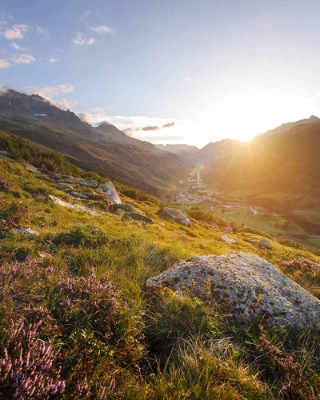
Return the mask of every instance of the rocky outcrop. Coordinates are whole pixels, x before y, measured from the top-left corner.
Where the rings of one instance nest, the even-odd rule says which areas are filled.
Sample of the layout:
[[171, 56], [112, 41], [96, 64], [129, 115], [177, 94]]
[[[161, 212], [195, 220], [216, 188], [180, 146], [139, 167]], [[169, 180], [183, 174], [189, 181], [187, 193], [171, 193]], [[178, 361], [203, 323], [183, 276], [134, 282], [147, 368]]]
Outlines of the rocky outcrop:
[[111, 181], [109, 181], [104, 184], [100, 184], [97, 189], [98, 190], [106, 194], [106, 195], [110, 200], [113, 204], [120, 204], [122, 203], [116, 189], [114, 185]]
[[267, 325], [308, 328], [313, 326], [320, 330], [320, 301], [309, 292], [288, 278], [273, 265], [264, 259], [254, 254], [239, 252], [235, 252], [221, 256], [207, 256], [195, 257], [187, 261], [182, 261], [176, 264], [174, 268], [147, 280], [145, 287], [149, 288], [160, 286], [169, 287], [176, 292], [184, 291], [191, 296], [196, 296], [211, 304], [218, 310], [226, 312], [236, 323], [250, 323], [257, 319]]
[[52, 195], [48, 195], [48, 198], [56, 204], [63, 207], [76, 210], [77, 211], [87, 213], [93, 216], [99, 216], [101, 213], [98, 212], [90, 209], [81, 205], [75, 204], [71, 204], [64, 201]]
[[184, 225], [185, 226], [192, 226], [191, 222], [188, 218], [184, 210], [177, 209], [175, 208], [163, 207], [163, 208], [159, 210], [158, 215], [167, 218], [169, 218]]
[[70, 191], [69, 194], [72, 197], [79, 199], [88, 199], [88, 196], [78, 192], [72, 191]]
[[63, 190], [73, 190], [73, 186], [69, 184], [63, 183], [58, 183], [53, 185], [56, 189]]

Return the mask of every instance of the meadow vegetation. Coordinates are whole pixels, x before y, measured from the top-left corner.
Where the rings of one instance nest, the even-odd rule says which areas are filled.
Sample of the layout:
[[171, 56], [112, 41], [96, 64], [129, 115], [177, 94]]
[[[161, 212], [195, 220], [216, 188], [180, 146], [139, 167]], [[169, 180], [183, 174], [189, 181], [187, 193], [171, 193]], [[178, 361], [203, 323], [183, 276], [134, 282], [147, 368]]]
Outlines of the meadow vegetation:
[[[171, 267], [176, 261], [197, 255], [220, 254], [236, 251], [256, 253], [274, 264], [288, 276], [320, 299], [320, 257], [302, 246], [294, 246], [290, 243], [279, 243], [269, 234], [274, 250], [258, 248], [257, 243], [265, 235], [259, 231], [242, 229], [241, 224], [233, 225], [235, 233], [229, 235], [238, 242], [232, 245], [221, 242], [222, 228], [232, 226], [231, 222], [197, 209], [186, 210], [194, 226], [188, 228], [158, 216], [159, 200], [142, 192], [117, 184], [123, 201], [131, 203], [157, 222], [152, 225], [132, 220], [123, 220], [121, 215], [109, 213], [101, 200], [100, 208], [104, 213], [96, 217], [70, 209], [63, 208], [48, 199], [48, 194], [71, 200], [64, 192], [54, 188], [49, 180], [27, 171], [21, 163], [28, 162], [38, 166], [43, 172], [69, 174], [77, 177], [103, 179], [76, 168], [60, 155], [32, 145], [24, 140], [14, 142], [8, 135], [0, 134], [0, 148], [12, 154], [14, 159], [0, 159], [0, 398], [9, 399], [173, 399], [223, 399], [227, 400], [258, 399], [320, 399], [320, 337], [317, 331], [292, 331], [282, 328], [267, 328], [256, 322], [238, 327], [222, 312], [215, 311], [198, 299], [174, 293], [168, 289], [146, 293], [145, 280]], [[40, 235], [23, 235], [14, 229], [27, 226], [37, 231]]]

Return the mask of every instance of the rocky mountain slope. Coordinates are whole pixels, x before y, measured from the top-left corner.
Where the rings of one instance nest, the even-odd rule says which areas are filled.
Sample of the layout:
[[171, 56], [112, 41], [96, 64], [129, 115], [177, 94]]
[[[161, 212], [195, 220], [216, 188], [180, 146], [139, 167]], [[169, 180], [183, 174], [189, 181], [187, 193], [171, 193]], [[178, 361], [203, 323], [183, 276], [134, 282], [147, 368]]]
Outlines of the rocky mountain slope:
[[73, 112], [61, 110], [39, 96], [35, 95], [30, 96], [12, 90], [8, 91], [0, 96], [0, 129], [23, 137], [68, 155], [74, 163], [89, 170], [94, 170], [102, 174], [153, 193], [165, 192], [178, 188], [181, 182], [185, 182], [192, 167], [189, 163], [172, 154], [156, 149], [152, 144], [127, 137], [114, 126], [103, 124], [96, 128], [84, 123]]

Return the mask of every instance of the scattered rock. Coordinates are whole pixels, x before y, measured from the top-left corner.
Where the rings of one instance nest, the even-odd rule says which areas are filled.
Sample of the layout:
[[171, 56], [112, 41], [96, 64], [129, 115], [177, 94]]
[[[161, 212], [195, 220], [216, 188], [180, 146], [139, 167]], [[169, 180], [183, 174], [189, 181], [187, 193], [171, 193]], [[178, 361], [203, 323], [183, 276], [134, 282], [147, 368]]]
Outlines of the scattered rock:
[[320, 301], [309, 292], [288, 278], [273, 265], [264, 259], [254, 254], [239, 252], [235, 252], [220, 256], [208, 256], [194, 257], [190, 260], [178, 262], [174, 268], [147, 280], [146, 289], [161, 286], [169, 287], [177, 293], [187, 289], [187, 293], [208, 302], [215, 308], [226, 311], [236, 323], [250, 323], [257, 319], [264, 321], [267, 325], [308, 328], [313, 327], [320, 329]]
[[81, 193], [73, 191], [70, 191], [69, 194], [71, 196], [78, 199], [88, 199], [88, 196], [85, 195]]
[[126, 212], [123, 217], [123, 219], [133, 219], [137, 220], [151, 224], [155, 224], [155, 222], [154, 220], [150, 218], [135, 212]]
[[119, 210], [121, 210], [125, 212], [132, 212], [133, 210], [133, 206], [130, 204], [111, 204], [113, 205], [109, 205], [108, 210], [109, 211], [113, 213], [115, 213]]
[[14, 228], [12, 231], [16, 233], [24, 235], [37, 236], [39, 235], [39, 232], [30, 228], [18, 227], [20, 228]]
[[41, 174], [41, 171], [36, 167], [28, 163], [23, 163], [24, 166], [29, 172]]
[[190, 220], [188, 218], [184, 210], [177, 209], [173, 208], [164, 207], [158, 211], [159, 216], [168, 217], [186, 226], [192, 226], [192, 224]]
[[115, 204], [120, 204], [122, 203], [116, 189], [114, 185], [111, 181], [109, 181], [104, 184], [100, 184], [97, 189], [98, 190], [104, 192], [114, 205]]
[[71, 182], [75, 184], [91, 188], [96, 188], [99, 184], [98, 182], [94, 180], [90, 180], [76, 179], [71, 177], [70, 179], [69, 177], [70, 182]]
[[224, 227], [223, 230], [224, 232], [229, 233], [233, 233], [233, 229], [230, 227]]
[[263, 239], [262, 238], [258, 244], [258, 247], [261, 248], [265, 248], [269, 250], [272, 250], [272, 245], [268, 239], [264, 238]]
[[58, 174], [54, 173], [56, 174], [51, 174], [49, 177], [54, 180], [58, 180], [62, 179], [62, 175], [60, 174]]
[[13, 155], [8, 152], [4, 150], [0, 150], [0, 158], [6, 159], [10, 159], [14, 158]]
[[48, 195], [48, 198], [54, 202], [54, 203], [66, 208], [73, 209], [80, 212], [84, 212], [89, 214], [93, 216], [97, 216], [101, 215], [101, 213], [90, 209], [81, 205], [75, 204], [71, 204], [64, 201], [54, 196], [50, 195]]
[[56, 189], [63, 190], [73, 190], [73, 186], [69, 184], [63, 183], [58, 183], [53, 185]]
[[226, 235], [222, 235], [220, 238], [220, 240], [226, 243], [231, 244], [236, 244], [239, 242], [235, 241], [237, 240], [231, 239]]

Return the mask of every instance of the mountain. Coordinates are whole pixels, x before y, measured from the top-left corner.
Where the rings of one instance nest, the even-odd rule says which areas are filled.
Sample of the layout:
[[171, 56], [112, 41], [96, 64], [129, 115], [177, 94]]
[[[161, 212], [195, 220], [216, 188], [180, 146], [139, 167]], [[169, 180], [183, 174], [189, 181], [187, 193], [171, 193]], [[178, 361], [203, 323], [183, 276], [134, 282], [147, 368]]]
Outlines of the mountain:
[[179, 181], [186, 181], [192, 166], [175, 155], [158, 149], [150, 143], [127, 137], [125, 134], [112, 125], [105, 123], [96, 128], [82, 121], [71, 111], [64, 111], [37, 95], [28, 95], [11, 90], [9, 90], [0, 96], [0, 129], [23, 137], [52, 149], [68, 155], [74, 164], [87, 170], [91, 169], [103, 175], [157, 195], [161, 191], [170, 191], [174, 188], [179, 189]]
[[156, 147], [162, 150], [164, 150], [178, 155], [183, 156], [194, 154], [198, 152], [200, 150], [195, 146], [193, 146], [185, 144], [168, 144], [164, 145], [160, 144], [157, 144]]
[[293, 219], [299, 221], [306, 228], [315, 233], [320, 233], [320, 130], [320, 119], [311, 116], [311, 120], [301, 121], [280, 127], [273, 131], [256, 137], [250, 143], [244, 143], [227, 140], [210, 144], [198, 152], [198, 159], [205, 166], [202, 175], [203, 181], [210, 187], [215, 187], [240, 197], [251, 204], [263, 206], [269, 209], [291, 215]]

